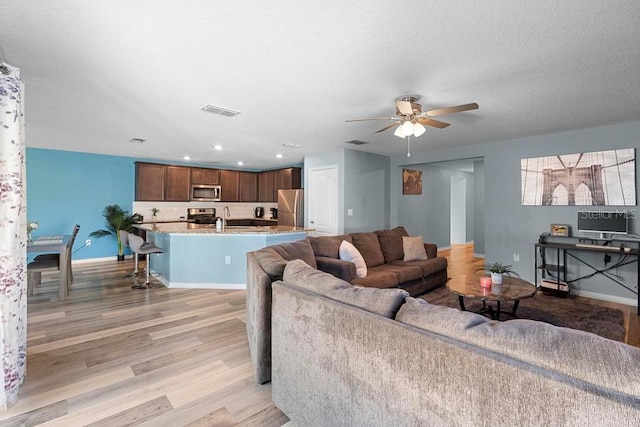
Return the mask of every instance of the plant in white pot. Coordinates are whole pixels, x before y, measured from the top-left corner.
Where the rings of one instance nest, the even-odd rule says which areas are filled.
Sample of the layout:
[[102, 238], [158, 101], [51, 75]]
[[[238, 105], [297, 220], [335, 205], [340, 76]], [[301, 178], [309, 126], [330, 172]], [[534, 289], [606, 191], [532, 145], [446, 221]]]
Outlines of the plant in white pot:
[[491, 275], [491, 280], [492, 284], [502, 285], [503, 277], [505, 275], [512, 276], [510, 275], [519, 276], [516, 272], [512, 270], [512, 265], [505, 265], [499, 262], [495, 262], [491, 264], [487, 264], [480, 270], [488, 271]]

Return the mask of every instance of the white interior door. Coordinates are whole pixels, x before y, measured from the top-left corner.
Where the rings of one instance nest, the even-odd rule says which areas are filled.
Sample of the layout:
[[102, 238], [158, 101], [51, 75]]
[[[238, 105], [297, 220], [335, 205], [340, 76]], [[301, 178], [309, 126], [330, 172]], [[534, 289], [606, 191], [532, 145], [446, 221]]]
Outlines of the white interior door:
[[328, 167], [311, 168], [309, 172], [309, 182], [307, 188], [309, 208], [308, 218], [309, 222], [308, 226], [316, 229], [315, 234], [320, 235], [337, 235], [339, 230], [338, 203], [339, 198], [338, 175], [338, 166], [326, 166]]

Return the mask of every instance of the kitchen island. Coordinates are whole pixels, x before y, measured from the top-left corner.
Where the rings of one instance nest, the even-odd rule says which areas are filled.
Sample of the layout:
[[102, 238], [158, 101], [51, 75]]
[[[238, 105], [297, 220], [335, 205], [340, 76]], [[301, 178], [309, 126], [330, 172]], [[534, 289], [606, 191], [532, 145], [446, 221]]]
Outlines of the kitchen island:
[[146, 233], [146, 241], [162, 249], [163, 253], [150, 255], [150, 270], [158, 280], [166, 286], [172, 288], [235, 289], [246, 289], [246, 253], [268, 246], [305, 239], [310, 230], [285, 226], [227, 226], [223, 232], [216, 232], [215, 228], [197, 227], [192, 223], [174, 223], [139, 224], [135, 226]]

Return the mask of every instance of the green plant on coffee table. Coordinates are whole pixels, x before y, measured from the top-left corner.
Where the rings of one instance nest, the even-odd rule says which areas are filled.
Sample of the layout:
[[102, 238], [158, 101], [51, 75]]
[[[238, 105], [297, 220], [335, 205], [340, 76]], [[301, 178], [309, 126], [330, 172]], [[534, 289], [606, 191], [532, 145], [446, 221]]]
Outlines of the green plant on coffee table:
[[505, 265], [499, 262], [495, 262], [490, 264], [486, 264], [482, 269], [491, 273], [511, 275], [519, 276], [512, 268], [512, 265]]
[[490, 264], [486, 264], [478, 269], [480, 271], [486, 271], [491, 273], [492, 284], [499, 285], [502, 283], [502, 279], [503, 275], [520, 277], [512, 268], [512, 265], [506, 265], [499, 262], [495, 262]]

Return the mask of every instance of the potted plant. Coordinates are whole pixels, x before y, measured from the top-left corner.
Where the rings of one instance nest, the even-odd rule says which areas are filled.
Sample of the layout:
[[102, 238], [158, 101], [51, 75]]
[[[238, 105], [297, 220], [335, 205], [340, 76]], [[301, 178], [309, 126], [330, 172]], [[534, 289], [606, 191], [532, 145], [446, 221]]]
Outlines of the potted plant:
[[499, 262], [495, 262], [491, 264], [487, 264], [480, 270], [488, 271], [491, 275], [491, 282], [498, 285], [502, 284], [503, 275], [514, 275], [520, 277], [516, 272], [512, 270], [512, 265], [505, 265]]
[[151, 207], [152, 217], [152, 222], [155, 224], [157, 220], [157, 215], [160, 211], [160, 209], [153, 207], [152, 209]]
[[100, 238], [105, 236], [112, 235], [116, 237], [118, 248], [118, 261], [124, 261], [124, 245], [120, 239], [119, 232], [121, 230], [131, 232], [135, 231], [133, 225], [137, 222], [142, 221], [142, 217], [140, 214], [136, 213], [130, 215], [128, 211], [123, 210], [118, 204], [105, 206], [102, 214], [105, 219], [105, 223], [106, 229], [97, 230], [91, 233], [90, 232], [90, 237]]

